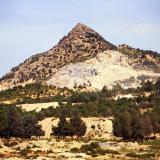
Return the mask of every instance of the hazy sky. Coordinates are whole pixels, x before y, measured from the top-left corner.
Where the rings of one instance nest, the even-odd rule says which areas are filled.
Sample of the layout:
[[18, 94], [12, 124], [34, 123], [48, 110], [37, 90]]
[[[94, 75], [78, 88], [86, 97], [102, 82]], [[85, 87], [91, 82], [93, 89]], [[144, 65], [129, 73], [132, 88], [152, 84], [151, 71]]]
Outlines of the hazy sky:
[[25, 0], [0, 0], [0, 76], [9, 71], [14, 66], [22, 62], [31, 55], [45, 51], [52, 47], [79, 22], [86, 24], [101, 34], [107, 40], [115, 44], [120, 44], [125, 43], [138, 48], [154, 50], [160, 52], [160, 0]]

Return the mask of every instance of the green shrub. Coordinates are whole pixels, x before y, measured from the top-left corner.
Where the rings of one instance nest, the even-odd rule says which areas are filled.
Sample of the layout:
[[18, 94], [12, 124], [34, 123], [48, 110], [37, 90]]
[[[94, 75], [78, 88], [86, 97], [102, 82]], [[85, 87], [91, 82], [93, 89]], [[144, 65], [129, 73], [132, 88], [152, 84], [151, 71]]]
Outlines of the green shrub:
[[126, 156], [136, 158], [142, 159], [147, 160], [145, 159], [151, 160], [149, 159], [155, 157], [155, 154], [153, 153], [147, 153], [139, 154], [132, 152], [128, 153], [127, 152]]
[[90, 144], [82, 145], [80, 149], [79, 148], [79, 152], [85, 153], [89, 155], [93, 155], [91, 156], [95, 157], [99, 155], [112, 154], [119, 154], [119, 152], [114, 150], [104, 149], [103, 149], [99, 146], [98, 142], [91, 142]]
[[70, 151], [74, 153], [78, 153], [79, 151], [79, 149], [75, 147], [70, 150]]

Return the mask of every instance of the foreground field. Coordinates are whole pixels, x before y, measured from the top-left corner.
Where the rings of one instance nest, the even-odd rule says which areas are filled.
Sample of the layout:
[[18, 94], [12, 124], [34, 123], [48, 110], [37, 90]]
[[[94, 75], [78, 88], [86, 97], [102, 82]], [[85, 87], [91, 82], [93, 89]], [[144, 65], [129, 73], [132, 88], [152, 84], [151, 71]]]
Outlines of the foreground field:
[[160, 137], [155, 140], [145, 141], [140, 143], [136, 142], [132, 142], [124, 141], [118, 138], [115, 138], [112, 133], [112, 118], [97, 118], [99, 117], [82, 118], [85, 123], [86, 123], [87, 127], [87, 131], [84, 137], [79, 139], [76, 137], [67, 137], [63, 139], [59, 139], [50, 136], [51, 130], [52, 125], [57, 127], [58, 118], [53, 117], [47, 118], [39, 122], [42, 126], [42, 128], [45, 132], [45, 136], [37, 138], [38, 137], [32, 137], [31, 139], [13, 138], [8, 139], [6, 138], [0, 138], [0, 160], [23, 160], [27, 159], [42, 160], [76, 160], [93, 160], [91, 159], [100, 160], [135, 160], [139, 159], [146, 160], [160, 160]]
[[141, 159], [156, 160], [160, 159], [160, 156], [158, 150], [160, 147], [160, 140], [150, 141], [138, 144], [137, 142], [127, 142], [119, 141], [115, 139], [108, 140], [102, 139], [96, 139], [90, 140], [86, 138], [80, 139], [73, 139], [67, 138], [63, 140], [59, 140], [54, 138], [26, 139], [20, 139], [12, 138], [10, 139], [0, 139], [0, 159], [21, 160], [27, 159], [46, 160], [63, 160], [67, 159], [72, 160], [89, 160], [93, 159], [100, 160], [111, 160], [115, 159], [122, 160]]

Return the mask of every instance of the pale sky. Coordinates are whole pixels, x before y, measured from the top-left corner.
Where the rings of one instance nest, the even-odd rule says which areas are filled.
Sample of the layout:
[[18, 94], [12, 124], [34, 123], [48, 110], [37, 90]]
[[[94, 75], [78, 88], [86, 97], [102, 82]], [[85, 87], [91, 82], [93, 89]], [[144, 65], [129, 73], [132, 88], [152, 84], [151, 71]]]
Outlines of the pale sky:
[[24, 60], [32, 55], [45, 51], [51, 48], [79, 22], [87, 25], [94, 29], [99, 33], [107, 40], [116, 45], [124, 43], [131, 45], [133, 47], [144, 49], [148, 49], [160, 52], [160, 0], [25, 0], [0, 0], [0, 76], [4, 75], [7, 72], [13, 67], [24, 61]]

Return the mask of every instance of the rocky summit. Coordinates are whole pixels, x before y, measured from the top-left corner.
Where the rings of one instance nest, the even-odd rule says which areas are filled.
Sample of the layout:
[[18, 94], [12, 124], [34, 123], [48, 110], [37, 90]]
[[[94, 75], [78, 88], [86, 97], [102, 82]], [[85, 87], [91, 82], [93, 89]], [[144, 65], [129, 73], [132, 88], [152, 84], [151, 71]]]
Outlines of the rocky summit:
[[80, 56], [84, 55], [86, 56], [87, 54], [91, 56], [109, 49], [116, 49], [116, 46], [107, 41], [100, 35], [96, 32], [88, 27], [80, 23], [78, 23], [67, 36], [66, 36], [61, 40], [59, 41], [58, 45], [53, 48], [54, 53], [55, 51], [59, 51], [67, 53], [65, 54], [75, 53], [77, 58]]
[[11, 69], [12, 70], [0, 79], [0, 90], [8, 88], [19, 85], [24, 85], [30, 83], [41, 82], [50, 85], [61, 87], [65, 87], [74, 88], [75, 85], [87, 86], [93, 89], [100, 89], [105, 85], [111, 87], [117, 83], [121, 84], [125, 87], [133, 87], [139, 85], [142, 81], [147, 80], [156, 80], [160, 75], [160, 57], [158, 53], [152, 51], [148, 51], [137, 49], [132, 48], [127, 45], [119, 45], [118, 47], [107, 41], [100, 35], [95, 31], [85, 25], [78, 23], [71, 31], [58, 42], [58, 44], [49, 50], [43, 53], [37, 54], [29, 58], [22, 63], [18, 66]]

